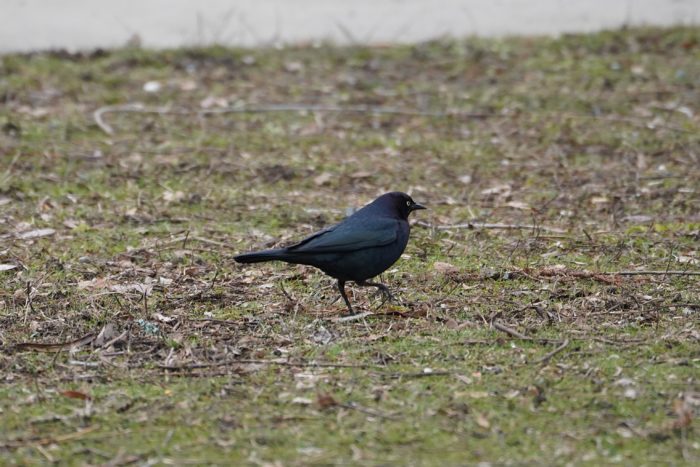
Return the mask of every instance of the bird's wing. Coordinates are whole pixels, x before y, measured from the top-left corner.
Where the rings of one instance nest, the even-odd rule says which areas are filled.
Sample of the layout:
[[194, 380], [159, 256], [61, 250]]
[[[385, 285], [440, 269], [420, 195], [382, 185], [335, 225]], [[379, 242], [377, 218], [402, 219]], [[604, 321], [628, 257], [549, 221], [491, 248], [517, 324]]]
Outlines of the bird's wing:
[[388, 218], [386, 219], [375, 219], [368, 223], [356, 224], [340, 224], [319, 232], [296, 244], [288, 247], [288, 251], [308, 254], [319, 253], [340, 253], [387, 245], [396, 240], [398, 228], [397, 220]]

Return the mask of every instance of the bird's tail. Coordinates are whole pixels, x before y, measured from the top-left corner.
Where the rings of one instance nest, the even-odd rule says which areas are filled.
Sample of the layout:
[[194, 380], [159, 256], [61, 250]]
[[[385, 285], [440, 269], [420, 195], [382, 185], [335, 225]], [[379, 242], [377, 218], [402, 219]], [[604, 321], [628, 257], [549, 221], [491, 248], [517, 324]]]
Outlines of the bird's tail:
[[234, 260], [240, 263], [254, 263], [279, 260], [284, 261], [288, 259], [288, 254], [286, 253], [286, 249], [269, 249], [271, 250], [266, 250], [248, 253], [235, 256]]

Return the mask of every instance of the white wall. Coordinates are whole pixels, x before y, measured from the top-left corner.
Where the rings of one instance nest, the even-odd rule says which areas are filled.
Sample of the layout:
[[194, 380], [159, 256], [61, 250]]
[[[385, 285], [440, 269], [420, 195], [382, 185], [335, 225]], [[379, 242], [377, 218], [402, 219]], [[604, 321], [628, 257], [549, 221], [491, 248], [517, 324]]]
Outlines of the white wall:
[[340, 43], [414, 42], [442, 36], [530, 34], [555, 34], [563, 32], [583, 32], [629, 25], [700, 24], [700, 0], [200, 0], [0, 0], [0, 51], [24, 51], [50, 48], [85, 49], [121, 46], [137, 35], [144, 47], [171, 47], [217, 43], [248, 46], [306, 42], [327, 39]]

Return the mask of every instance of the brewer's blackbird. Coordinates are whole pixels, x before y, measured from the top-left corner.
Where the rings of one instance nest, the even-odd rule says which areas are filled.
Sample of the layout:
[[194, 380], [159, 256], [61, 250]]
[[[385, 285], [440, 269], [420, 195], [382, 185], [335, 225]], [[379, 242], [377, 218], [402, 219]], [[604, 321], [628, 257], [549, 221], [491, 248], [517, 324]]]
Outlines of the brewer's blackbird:
[[289, 263], [309, 265], [316, 267], [337, 280], [338, 289], [347, 306], [349, 313], [353, 315], [353, 309], [345, 291], [345, 283], [350, 280], [361, 286], [374, 286], [388, 298], [392, 298], [390, 291], [384, 284], [367, 281], [383, 272], [396, 262], [403, 252], [408, 242], [410, 228], [407, 218], [412, 211], [427, 208], [414, 202], [410, 196], [401, 192], [391, 192], [383, 195], [337, 224], [316, 233], [298, 243], [284, 248], [267, 250], [238, 255], [234, 259], [241, 263], [252, 263], [278, 260]]

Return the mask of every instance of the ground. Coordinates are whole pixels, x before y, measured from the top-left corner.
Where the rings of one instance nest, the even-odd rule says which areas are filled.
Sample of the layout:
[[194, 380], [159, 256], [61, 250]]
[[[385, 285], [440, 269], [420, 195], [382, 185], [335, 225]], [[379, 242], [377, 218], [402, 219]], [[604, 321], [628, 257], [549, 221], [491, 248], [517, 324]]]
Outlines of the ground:
[[[697, 419], [700, 403], [700, 275], [700, 28], [626, 30], [551, 38], [444, 40], [410, 46], [336, 48], [329, 45], [263, 50], [213, 48], [154, 52], [134, 49], [77, 54], [59, 52], [0, 56], [0, 369], [0, 463], [178, 464], [193, 463], [292, 465], [315, 463], [402, 464], [696, 464], [700, 459]], [[348, 288], [361, 317], [346, 320], [332, 280], [312, 268], [279, 264], [237, 265], [232, 258], [239, 252], [289, 243], [342, 218], [349, 211], [390, 190], [405, 190], [430, 209], [412, 214], [412, 235], [404, 256], [381, 277], [399, 299], [385, 305], [367, 289]], [[102, 107], [138, 104], [100, 113], [97, 125], [93, 112]], [[290, 104], [311, 109], [269, 107]]]

